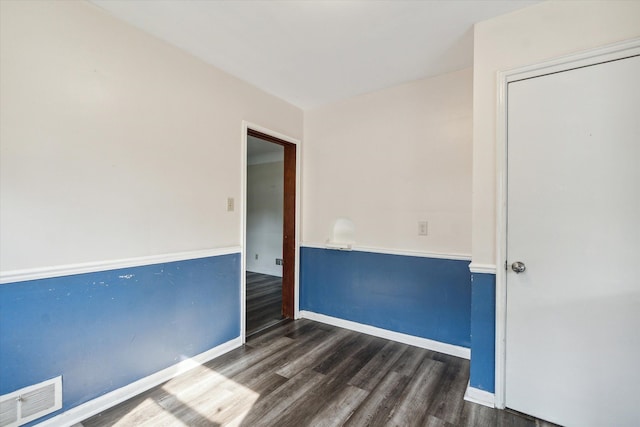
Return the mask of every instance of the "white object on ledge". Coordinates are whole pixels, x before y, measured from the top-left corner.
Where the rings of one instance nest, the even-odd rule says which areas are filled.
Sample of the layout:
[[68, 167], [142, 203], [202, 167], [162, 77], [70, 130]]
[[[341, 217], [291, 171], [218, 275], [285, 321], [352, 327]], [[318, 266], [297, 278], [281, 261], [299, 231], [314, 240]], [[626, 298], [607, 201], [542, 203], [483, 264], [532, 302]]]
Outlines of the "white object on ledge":
[[354, 242], [355, 230], [355, 226], [351, 220], [344, 218], [339, 218], [334, 222], [331, 237], [327, 240], [326, 245], [327, 249], [346, 250], [351, 250]]
[[352, 249], [352, 245], [347, 243], [343, 243], [327, 242], [325, 245], [327, 249], [342, 250], [351, 251]]

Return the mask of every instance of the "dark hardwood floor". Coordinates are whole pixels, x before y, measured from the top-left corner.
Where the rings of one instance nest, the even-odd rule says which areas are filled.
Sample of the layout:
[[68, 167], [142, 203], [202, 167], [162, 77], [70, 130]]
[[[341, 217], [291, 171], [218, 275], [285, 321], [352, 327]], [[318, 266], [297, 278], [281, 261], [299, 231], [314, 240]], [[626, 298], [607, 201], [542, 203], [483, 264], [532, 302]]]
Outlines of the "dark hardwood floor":
[[245, 345], [83, 422], [84, 427], [115, 426], [316, 426], [547, 426], [551, 424], [464, 401], [463, 397], [469, 374], [469, 361], [458, 358], [307, 320], [298, 320], [281, 323], [250, 338]]
[[282, 312], [282, 278], [269, 275], [251, 272], [246, 272], [246, 335], [249, 336], [267, 327], [274, 325], [283, 319]]

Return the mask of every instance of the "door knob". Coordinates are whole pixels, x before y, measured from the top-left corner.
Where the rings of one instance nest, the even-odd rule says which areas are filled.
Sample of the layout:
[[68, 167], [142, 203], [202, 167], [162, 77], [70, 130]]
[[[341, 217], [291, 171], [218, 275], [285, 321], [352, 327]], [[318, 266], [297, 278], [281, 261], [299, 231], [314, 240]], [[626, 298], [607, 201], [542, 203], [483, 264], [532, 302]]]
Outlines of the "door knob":
[[512, 263], [511, 267], [513, 271], [517, 273], [521, 273], [525, 271], [526, 269], [526, 267], [524, 263], [519, 261]]

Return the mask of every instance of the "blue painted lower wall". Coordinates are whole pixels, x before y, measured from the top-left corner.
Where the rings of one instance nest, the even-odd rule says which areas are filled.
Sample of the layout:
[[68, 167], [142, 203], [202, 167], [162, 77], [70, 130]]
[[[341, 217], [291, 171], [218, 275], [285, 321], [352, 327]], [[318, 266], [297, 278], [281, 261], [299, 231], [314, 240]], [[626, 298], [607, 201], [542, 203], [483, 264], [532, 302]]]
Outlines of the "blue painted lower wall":
[[300, 261], [300, 309], [335, 317], [398, 332], [468, 348], [471, 344], [470, 336], [471, 280], [467, 261], [450, 260], [354, 251], [340, 251], [316, 248], [302, 247]]
[[240, 254], [232, 254], [207, 258], [0, 285], [0, 395], [59, 375], [63, 376], [63, 411], [119, 388], [240, 336]]
[[495, 389], [495, 285], [495, 275], [482, 273], [472, 273], [472, 282], [471, 323], [471, 352], [470, 375], [470, 386], [476, 388], [493, 393]]

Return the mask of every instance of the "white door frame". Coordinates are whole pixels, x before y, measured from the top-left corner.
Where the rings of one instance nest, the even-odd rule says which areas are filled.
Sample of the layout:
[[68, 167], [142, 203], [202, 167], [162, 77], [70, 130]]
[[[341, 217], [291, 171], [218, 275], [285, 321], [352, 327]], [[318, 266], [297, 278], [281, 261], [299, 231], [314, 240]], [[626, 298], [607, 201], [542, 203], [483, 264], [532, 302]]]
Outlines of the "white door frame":
[[247, 184], [246, 180], [247, 172], [247, 133], [249, 129], [265, 134], [296, 145], [296, 183], [295, 226], [295, 254], [294, 301], [294, 318], [299, 320], [299, 266], [300, 262], [299, 258], [300, 250], [300, 204], [301, 182], [301, 144], [299, 140], [247, 121], [242, 120], [241, 162], [241, 199], [242, 209], [240, 229], [241, 241], [241, 337], [243, 345], [246, 341], [246, 235], [247, 205], [246, 201], [247, 193]]
[[640, 55], [640, 38], [622, 42], [576, 54], [562, 57], [549, 61], [506, 71], [499, 72], [497, 76], [497, 95], [498, 105], [496, 135], [496, 166], [497, 170], [496, 209], [497, 216], [496, 221], [496, 306], [495, 381], [495, 407], [505, 409], [506, 395], [506, 317], [507, 299], [506, 284], [507, 260], [506, 256], [507, 242], [507, 136], [508, 84], [515, 81], [536, 77], [636, 55]]

